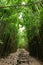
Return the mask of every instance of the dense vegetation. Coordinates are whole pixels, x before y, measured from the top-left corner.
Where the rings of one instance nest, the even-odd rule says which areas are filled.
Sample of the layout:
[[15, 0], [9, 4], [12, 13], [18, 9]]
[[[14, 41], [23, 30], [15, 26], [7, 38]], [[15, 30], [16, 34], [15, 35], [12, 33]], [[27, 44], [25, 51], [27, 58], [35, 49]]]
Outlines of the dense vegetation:
[[36, 57], [43, 59], [43, 1], [41, 0], [35, 0], [37, 1], [33, 0], [23, 0], [25, 1], [21, 0], [2, 0], [4, 1], [0, 0], [0, 57], [4, 56], [10, 53], [10, 52], [14, 52], [18, 49], [16, 48], [22, 48], [23, 47], [30, 51], [30, 54]]

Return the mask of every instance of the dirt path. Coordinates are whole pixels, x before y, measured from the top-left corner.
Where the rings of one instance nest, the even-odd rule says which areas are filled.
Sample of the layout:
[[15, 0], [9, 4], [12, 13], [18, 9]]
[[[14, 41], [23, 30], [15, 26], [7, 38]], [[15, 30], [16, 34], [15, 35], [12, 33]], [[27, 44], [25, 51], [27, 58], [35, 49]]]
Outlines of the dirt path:
[[32, 57], [30, 57], [29, 60], [29, 64], [32, 65], [43, 65], [43, 63], [40, 61], [39, 61], [36, 59]]
[[[29, 56], [29, 64], [25, 62], [27, 62], [28, 61], [24, 62], [23, 62], [20, 64], [17, 63], [18, 57], [21, 52], [21, 50], [17, 50], [17, 52], [15, 53], [13, 53], [8, 56], [6, 56], [8, 57], [3, 59], [2, 57], [0, 60], [0, 65], [43, 65], [43, 63], [40, 62], [34, 58]], [[20, 58], [25, 59], [27, 56], [26, 57], [22, 55], [23, 57]], [[28, 54], [28, 52], [24, 50], [25, 53]], [[24, 59], [24, 61], [25, 61], [25, 60]]]

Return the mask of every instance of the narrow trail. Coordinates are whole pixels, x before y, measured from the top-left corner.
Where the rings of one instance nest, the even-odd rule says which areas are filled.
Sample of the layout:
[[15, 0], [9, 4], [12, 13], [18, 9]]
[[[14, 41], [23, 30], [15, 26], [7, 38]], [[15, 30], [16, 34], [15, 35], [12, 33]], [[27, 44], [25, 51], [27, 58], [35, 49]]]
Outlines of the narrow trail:
[[2, 57], [0, 60], [0, 65], [43, 65], [43, 63], [39, 62], [38, 60], [34, 58], [29, 56], [29, 52], [28, 52], [24, 49], [18, 49], [16, 53], [13, 53], [8, 56], [7, 57], [3, 59]]
[[19, 54], [18, 57], [17, 61], [17, 65], [29, 65], [29, 53], [23, 49], [21, 49]]

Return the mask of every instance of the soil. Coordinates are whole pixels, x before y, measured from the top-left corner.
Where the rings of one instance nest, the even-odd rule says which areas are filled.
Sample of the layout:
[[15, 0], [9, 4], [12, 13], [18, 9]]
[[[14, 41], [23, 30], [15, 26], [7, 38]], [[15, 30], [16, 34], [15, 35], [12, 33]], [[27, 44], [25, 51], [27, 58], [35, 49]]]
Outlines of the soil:
[[[11, 53], [10, 55], [5, 58], [1, 58], [0, 61], [0, 65], [43, 65], [43, 63], [40, 61], [34, 58], [29, 55], [29, 64], [27, 63], [23, 63], [19, 64], [17, 63], [18, 57], [22, 50], [20, 50], [18, 49], [16, 53]], [[27, 52], [27, 51], [23, 49], [24, 51], [24, 53], [28, 54], [30, 52]]]

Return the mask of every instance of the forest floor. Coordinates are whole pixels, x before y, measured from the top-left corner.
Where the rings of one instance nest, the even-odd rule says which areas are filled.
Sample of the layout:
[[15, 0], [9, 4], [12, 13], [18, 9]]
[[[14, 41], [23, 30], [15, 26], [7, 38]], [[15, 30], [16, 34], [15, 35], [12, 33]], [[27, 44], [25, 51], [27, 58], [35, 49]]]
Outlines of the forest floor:
[[[0, 65], [43, 65], [43, 63], [36, 59], [28, 55], [30, 54], [26, 51], [24, 49], [23, 51], [18, 49], [16, 53], [12, 53], [8, 56], [5, 58], [1, 58], [0, 61]], [[18, 60], [19, 58], [19, 62]], [[20, 62], [21, 60], [21, 64]], [[22, 51], [22, 52], [21, 53], [21, 51]], [[23, 55], [23, 53], [24, 53], [24, 54]], [[26, 56], [26, 57], [25, 58], [25, 56]], [[27, 59], [26, 60], [26, 58], [27, 58]], [[28, 62], [27, 63], [27, 61], [28, 61]]]

